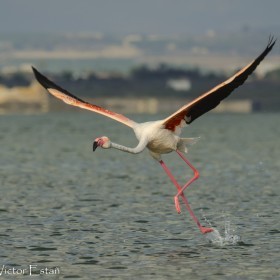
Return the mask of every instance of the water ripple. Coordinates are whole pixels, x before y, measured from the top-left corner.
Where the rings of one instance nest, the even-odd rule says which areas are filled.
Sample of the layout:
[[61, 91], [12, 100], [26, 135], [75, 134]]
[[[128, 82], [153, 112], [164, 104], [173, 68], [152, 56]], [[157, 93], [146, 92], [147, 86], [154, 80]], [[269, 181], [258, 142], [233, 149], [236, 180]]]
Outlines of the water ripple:
[[[92, 153], [90, 145], [93, 136], [104, 135], [104, 119], [92, 118], [91, 114], [80, 114], [74, 113], [49, 114], [38, 116], [1, 116], [0, 129], [2, 133], [1, 137], [0, 178], [1, 189], [0, 208], [0, 227], [1, 262], [7, 266], [22, 268], [32, 264], [50, 267], [60, 267], [62, 272], [58, 279], [93, 279], [93, 274], [96, 279], [222, 279], [278, 279], [279, 269], [278, 235], [279, 231], [279, 193], [278, 189], [280, 160], [279, 129], [275, 129], [275, 123], [279, 123], [279, 114], [231, 115], [209, 115], [194, 126], [188, 127], [185, 132], [186, 137], [206, 134], [204, 138], [190, 150], [188, 156], [199, 169], [202, 176], [185, 192], [189, 202], [202, 223], [218, 229], [221, 246], [210, 243], [199, 231], [185, 209], [180, 216], [175, 212], [173, 200], [176, 190], [155, 161], [151, 160], [147, 152], [135, 156], [115, 151], [106, 152], [100, 149]], [[136, 145], [134, 137], [126, 128], [108, 120], [105, 132], [115, 141], [130, 146]], [[163, 157], [177, 177], [184, 182], [191, 174], [175, 154]], [[141, 120], [141, 116], [135, 116], [135, 120]], [[154, 116], [155, 120], [165, 116]], [[148, 119], [152, 116], [142, 116]]]

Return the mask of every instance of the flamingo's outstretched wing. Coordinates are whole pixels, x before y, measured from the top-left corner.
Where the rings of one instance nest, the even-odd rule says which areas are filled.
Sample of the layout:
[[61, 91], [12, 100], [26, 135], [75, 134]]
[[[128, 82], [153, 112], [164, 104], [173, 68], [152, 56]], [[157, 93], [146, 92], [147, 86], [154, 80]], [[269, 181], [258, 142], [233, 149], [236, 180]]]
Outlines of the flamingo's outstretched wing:
[[248, 77], [256, 68], [265, 57], [269, 53], [277, 40], [271, 37], [265, 50], [254, 60], [234, 75], [224, 82], [218, 85], [212, 89], [181, 108], [173, 114], [164, 120], [163, 119], [163, 124], [165, 128], [173, 131], [176, 131], [182, 127], [185, 123], [189, 124], [202, 115], [207, 112], [214, 108], [235, 89], [244, 83]]
[[135, 122], [124, 116], [108, 110], [96, 105], [86, 102], [70, 93], [53, 82], [51, 81], [43, 75], [36, 69], [33, 66], [32, 68], [35, 76], [39, 83], [52, 95], [68, 104], [92, 111], [106, 116], [122, 123], [132, 128], [135, 123]]

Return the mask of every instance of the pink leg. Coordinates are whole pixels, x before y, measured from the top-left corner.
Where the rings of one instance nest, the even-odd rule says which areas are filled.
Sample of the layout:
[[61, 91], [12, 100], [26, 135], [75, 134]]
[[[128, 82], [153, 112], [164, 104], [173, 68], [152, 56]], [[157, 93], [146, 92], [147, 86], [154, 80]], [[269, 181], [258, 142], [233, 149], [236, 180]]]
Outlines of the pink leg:
[[[188, 202], [188, 201], [183, 192], [183, 190], [174, 177], [171, 172], [167, 167], [165, 163], [161, 160], [160, 163], [162, 167], [169, 177], [177, 189], [178, 191], [178, 193], [182, 198], [186, 206], [186, 207], [190, 214], [193, 219], [199, 228], [202, 234], [204, 234], [213, 231], [213, 229], [201, 226], [200, 222], [199, 221], [192, 210]], [[177, 209], [177, 206], [176, 207]], [[180, 208], [179, 209], [180, 211]], [[178, 212], [178, 209], [177, 210]]]
[[183, 191], [192, 183], [199, 178], [200, 175], [198, 171], [184, 156], [181, 152], [177, 150], [178, 155], [183, 159], [192, 170], [194, 172], [194, 176], [188, 181], [187, 182], [178, 192], [175, 196], [174, 199], [177, 212], [180, 213], [179, 196], [182, 195]]

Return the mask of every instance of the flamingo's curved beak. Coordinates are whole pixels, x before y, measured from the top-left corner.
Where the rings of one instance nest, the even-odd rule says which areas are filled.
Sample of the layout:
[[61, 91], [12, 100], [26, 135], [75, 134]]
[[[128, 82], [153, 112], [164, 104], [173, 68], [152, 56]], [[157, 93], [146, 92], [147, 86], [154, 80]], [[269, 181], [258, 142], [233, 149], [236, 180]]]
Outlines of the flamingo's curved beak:
[[96, 150], [99, 145], [98, 141], [94, 141], [93, 144], [93, 152]]

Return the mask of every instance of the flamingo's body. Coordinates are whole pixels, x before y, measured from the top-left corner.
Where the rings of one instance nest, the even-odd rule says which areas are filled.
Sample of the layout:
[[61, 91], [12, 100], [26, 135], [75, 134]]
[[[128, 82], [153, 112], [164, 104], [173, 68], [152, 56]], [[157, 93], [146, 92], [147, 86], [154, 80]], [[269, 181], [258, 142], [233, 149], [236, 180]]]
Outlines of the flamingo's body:
[[[51, 94], [69, 104], [99, 113], [122, 123], [130, 127], [134, 130], [136, 137], [139, 141], [138, 145], [134, 148], [126, 147], [112, 142], [105, 136], [96, 138], [93, 144], [93, 151], [98, 147], [106, 148], [114, 148], [126, 152], [136, 154], [141, 152], [147, 147], [152, 157], [158, 161], [173, 183], [178, 191], [174, 198], [177, 212], [180, 213], [179, 196], [182, 198], [188, 210], [202, 233], [210, 232], [214, 229], [202, 227], [191, 209], [187, 200], [183, 192], [191, 183], [199, 177], [199, 173], [183, 154], [187, 152], [187, 145], [197, 142], [197, 138], [181, 138], [180, 135], [183, 127], [210, 110], [214, 108], [236, 88], [244, 83], [250, 74], [255, 70], [258, 65], [271, 50], [274, 45], [276, 40], [271, 38], [265, 50], [254, 60], [229, 79], [184, 106], [170, 116], [163, 120], [142, 123], [138, 123], [124, 116], [86, 102], [70, 93], [49, 80], [34, 68], [33, 69], [35, 76], [42, 86], [46, 88]], [[184, 186], [180, 186], [161, 158], [162, 154], [173, 152], [175, 150], [178, 154], [193, 171], [194, 175]]]

